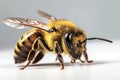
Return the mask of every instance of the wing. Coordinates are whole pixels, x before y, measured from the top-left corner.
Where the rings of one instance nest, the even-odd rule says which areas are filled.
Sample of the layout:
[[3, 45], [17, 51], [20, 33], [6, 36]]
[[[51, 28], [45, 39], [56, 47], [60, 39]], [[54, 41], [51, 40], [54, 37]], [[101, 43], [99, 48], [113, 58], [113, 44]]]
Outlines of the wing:
[[40, 16], [49, 20], [56, 20], [58, 19], [54, 17], [47, 13], [40, 10], [37, 11], [37, 12]]
[[44, 29], [42, 30], [48, 31], [49, 30], [45, 23], [42, 23], [42, 22], [30, 19], [23, 18], [11, 17], [7, 17], [9, 18], [4, 18], [3, 22], [7, 25], [18, 29], [22, 29], [26, 27], [30, 27]]

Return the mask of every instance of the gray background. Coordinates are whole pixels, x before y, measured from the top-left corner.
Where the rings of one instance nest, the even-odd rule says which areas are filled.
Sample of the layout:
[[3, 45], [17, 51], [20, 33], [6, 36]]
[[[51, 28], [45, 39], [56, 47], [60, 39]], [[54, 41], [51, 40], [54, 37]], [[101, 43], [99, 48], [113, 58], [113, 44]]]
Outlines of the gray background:
[[4, 49], [13, 48], [19, 38], [24, 32], [28, 30], [28, 29], [19, 30], [9, 27], [8, 27], [2, 23], [2, 19], [6, 17], [12, 16], [19, 17], [29, 18], [33, 19], [40, 20], [40, 18], [37, 14], [36, 11], [38, 10], [42, 10], [51, 14], [57, 17], [58, 18], [63, 18], [68, 19], [72, 21], [76, 24], [82, 28], [87, 32], [87, 35], [88, 37], [92, 37], [96, 36], [105, 38], [110, 39], [119, 39], [120, 37], [119, 31], [120, 27], [119, 28], [120, 24], [119, 20], [120, 18], [120, 1], [118, 0], [0, 0], [0, 49]]

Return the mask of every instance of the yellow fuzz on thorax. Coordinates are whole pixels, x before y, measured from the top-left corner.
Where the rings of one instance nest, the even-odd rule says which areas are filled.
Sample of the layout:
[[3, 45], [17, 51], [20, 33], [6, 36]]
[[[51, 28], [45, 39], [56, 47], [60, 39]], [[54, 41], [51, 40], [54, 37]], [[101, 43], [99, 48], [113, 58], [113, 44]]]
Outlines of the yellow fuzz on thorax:
[[[46, 33], [45, 38], [45, 39], [47, 42], [48, 45], [52, 50], [54, 46], [54, 41], [60, 37], [63, 35], [61, 34], [65, 35], [61, 32], [66, 32], [67, 29], [64, 28], [70, 28], [68, 29], [74, 30], [76, 29], [76, 25], [70, 21], [66, 20], [56, 20], [54, 21], [49, 21], [51, 22], [47, 25], [49, 29], [54, 28], [52, 27], [59, 29], [59, 31], [62, 31], [59, 33], [54, 32], [52, 33]], [[69, 31], [70, 30], [68, 30], [68, 31]]]
[[68, 26], [74, 28], [76, 28], [76, 26], [73, 22], [66, 20], [56, 20], [54, 21], [50, 21], [50, 23], [48, 25], [49, 28], [62, 26]]

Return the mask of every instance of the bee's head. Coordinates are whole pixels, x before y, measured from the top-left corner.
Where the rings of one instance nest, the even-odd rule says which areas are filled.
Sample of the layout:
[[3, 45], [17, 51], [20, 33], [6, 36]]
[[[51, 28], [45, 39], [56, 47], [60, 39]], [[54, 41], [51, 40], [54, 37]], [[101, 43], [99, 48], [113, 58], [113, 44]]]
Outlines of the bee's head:
[[79, 59], [81, 54], [82, 54], [83, 50], [85, 50], [86, 40], [86, 33], [84, 31], [80, 30], [79, 30], [75, 32], [70, 32], [65, 35], [65, 41], [67, 49], [71, 56], [75, 59]]
[[65, 38], [65, 43], [68, 51], [71, 56], [75, 59], [80, 59], [81, 55], [86, 49], [86, 41], [89, 40], [94, 40], [95, 39], [104, 41], [112, 43], [112, 41], [110, 40], [105, 39], [96, 37], [91, 38], [87, 38], [86, 35], [87, 34], [83, 31], [81, 30], [77, 30], [79, 31], [66, 33]]

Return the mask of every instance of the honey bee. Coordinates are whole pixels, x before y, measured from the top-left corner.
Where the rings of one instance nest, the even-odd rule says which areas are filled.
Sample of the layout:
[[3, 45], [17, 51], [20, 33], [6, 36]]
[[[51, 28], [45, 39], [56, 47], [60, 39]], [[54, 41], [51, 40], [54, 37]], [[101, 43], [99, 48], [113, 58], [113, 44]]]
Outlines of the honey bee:
[[[14, 52], [14, 57], [15, 63], [21, 63], [27, 61], [27, 64], [23, 67], [19, 69], [23, 69], [22, 70], [29, 66], [29, 64], [34, 64], [41, 60], [44, 56], [46, 52], [46, 51], [50, 51], [55, 53], [56, 55], [56, 60], [60, 60], [59, 61], [61, 65], [61, 69], [64, 69], [64, 63], [63, 58], [61, 54], [63, 53], [70, 56], [71, 60], [71, 63], [75, 63], [77, 59], [78, 60], [81, 61], [83, 64], [85, 61], [89, 63], [93, 62], [93, 60], [89, 60], [88, 57], [86, 48], [86, 44], [87, 40], [94, 40], [94, 39], [106, 41], [112, 43], [112, 41], [110, 40], [105, 39], [96, 37], [91, 38], [87, 38], [86, 32], [83, 30], [79, 28], [72, 22], [68, 20], [64, 19], [57, 19], [57, 18], [52, 16], [47, 13], [40, 10], [38, 12], [39, 15], [49, 21], [46, 23], [41, 21], [37, 21], [32, 19], [21, 18], [15, 17], [10, 17], [4, 18], [3, 22], [7, 25], [18, 29], [22, 29], [26, 27], [32, 27], [32, 29], [31, 29], [24, 34], [18, 41], [15, 47]], [[81, 58], [82, 54], [84, 56], [85, 60], [82, 60]]]

